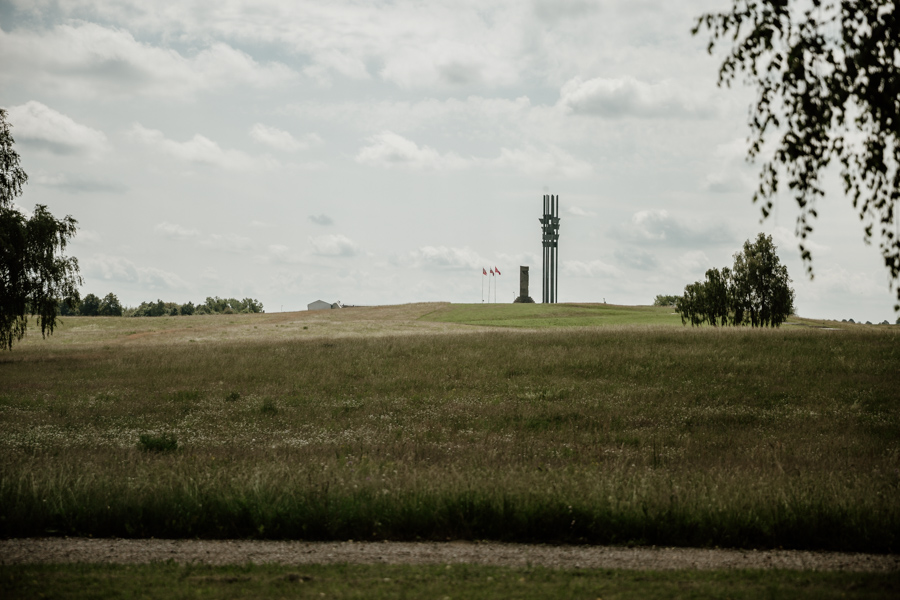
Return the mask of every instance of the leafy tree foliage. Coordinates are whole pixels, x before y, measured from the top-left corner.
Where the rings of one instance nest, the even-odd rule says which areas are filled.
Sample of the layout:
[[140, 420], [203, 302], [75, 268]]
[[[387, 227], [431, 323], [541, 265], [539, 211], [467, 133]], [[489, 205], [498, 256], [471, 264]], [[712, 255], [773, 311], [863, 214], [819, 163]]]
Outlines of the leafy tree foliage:
[[734, 0], [730, 12], [701, 15], [693, 33], [706, 29], [710, 34], [709, 52], [720, 42], [732, 44], [731, 51], [720, 66], [719, 83], [728, 85], [740, 74], [757, 90], [757, 100], [751, 111], [749, 160], [758, 157], [769, 134], [781, 136], [773, 155], [762, 166], [754, 202], [761, 200], [764, 219], [770, 213], [783, 176], [800, 209], [797, 224], [801, 255], [811, 276], [811, 254], [804, 242], [813, 229], [811, 222], [817, 215], [816, 201], [823, 197], [822, 175], [832, 161], [839, 162], [844, 188], [864, 225], [866, 242], [872, 239], [874, 226], [880, 229], [879, 246], [898, 298], [895, 310], [900, 310], [900, 222], [895, 212], [900, 194], [900, 17], [895, 0]]
[[70, 215], [58, 221], [43, 205], [37, 205], [30, 217], [19, 211], [13, 201], [22, 194], [28, 176], [20, 165], [20, 157], [13, 147], [14, 143], [5, 109], [0, 109], [0, 346], [11, 350], [13, 343], [25, 336], [29, 316], [35, 314], [44, 336], [53, 332], [59, 312], [60, 299], [71, 306], [77, 303], [79, 278], [77, 259], [62, 255], [70, 239], [76, 234], [76, 222]]
[[654, 301], [653, 306], [675, 306], [677, 301], [679, 297], [675, 295], [657, 295]]
[[760, 233], [754, 242], [746, 241], [741, 252], [735, 254], [733, 268], [711, 269], [706, 272], [705, 280], [688, 285], [677, 304], [684, 325], [690, 322], [693, 326], [705, 323], [715, 326], [737, 325], [766, 326], [777, 327], [794, 312], [794, 294], [786, 267], [781, 264], [771, 237]]
[[109, 292], [103, 299], [100, 304], [98, 312], [99, 316], [122, 316], [124, 310], [115, 294]]
[[204, 303], [195, 305], [191, 302], [182, 305], [172, 302], [166, 302], [159, 300], [155, 302], [144, 302], [129, 313], [133, 316], [149, 316], [147, 317], [186, 315], [250, 313], [259, 313], [264, 312], [262, 303], [252, 298], [246, 298], [242, 300], [231, 298], [208, 297]]
[[89, 293], [82, 299], [78, 309], [79, 314], [83, 316], [96, 316], [100, 314], [101, 301], [99, 297], [91, 293]]

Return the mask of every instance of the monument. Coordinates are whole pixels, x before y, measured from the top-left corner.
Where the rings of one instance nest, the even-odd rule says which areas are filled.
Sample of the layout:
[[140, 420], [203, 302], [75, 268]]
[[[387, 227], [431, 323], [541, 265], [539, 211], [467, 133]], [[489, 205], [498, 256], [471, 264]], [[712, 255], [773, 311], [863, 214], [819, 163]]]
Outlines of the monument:
[[514, 301], [514, 303], [534, 303], [534, 300], [528, 295], [529, 281], [529, 266], [520, 266], [520, 294]]
[[559, 227], [560, 220], [559, 215], [559, 203], [558, 196], [544, 194], [543, 199], [543, 216], [539, 220], [542, 226], [543, 260], [542, 280], [543, 278], [542, 297], [542, 303], [557, 303], [558, 265], [558, 249]]

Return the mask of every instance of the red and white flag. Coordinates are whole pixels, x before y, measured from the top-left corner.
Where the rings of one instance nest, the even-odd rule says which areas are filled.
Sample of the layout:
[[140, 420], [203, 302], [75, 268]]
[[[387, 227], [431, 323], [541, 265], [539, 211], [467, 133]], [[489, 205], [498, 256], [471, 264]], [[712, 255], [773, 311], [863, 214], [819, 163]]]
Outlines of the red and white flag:
[[497, 275], [500, 275], [501, 274], [498, 268], [496, 267], [494, 267], [494, 271], [495, 271]]
[[490, 269], [490, 273], [493, 277], [494, 274], [494, 270], [492, 269]]
[[486, 268], [485, 270], [483, 267], [483, 275], [485, 275], [486, 277], [487, 273]]

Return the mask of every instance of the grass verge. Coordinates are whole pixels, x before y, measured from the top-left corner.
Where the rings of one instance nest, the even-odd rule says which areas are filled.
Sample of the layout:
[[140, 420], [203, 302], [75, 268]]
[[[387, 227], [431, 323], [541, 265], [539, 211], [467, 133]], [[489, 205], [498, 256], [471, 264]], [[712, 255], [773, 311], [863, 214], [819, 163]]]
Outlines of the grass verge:
[[264, 565], [213, 567], [159, 563], [151, 565], [118, 566], [74, 565], [0, 567], [0, 591], [5, 597], [104, 598], [138, 597], [147, 598], [323, 598], [518, 598], [572, 598], [665, 599], [677, 597], [750, 599], [759, 598], [781, 598], [804, 599], [853, 598], [866, 599], [895, 598], [900, 592], [900, 577], [894, 574], [774, 571], [681, 571], [643, 572], [616, 570], [556, 570], [541, 568], [509, 568], [467, 565], [426, 566], [314, 565], [299, 567]]

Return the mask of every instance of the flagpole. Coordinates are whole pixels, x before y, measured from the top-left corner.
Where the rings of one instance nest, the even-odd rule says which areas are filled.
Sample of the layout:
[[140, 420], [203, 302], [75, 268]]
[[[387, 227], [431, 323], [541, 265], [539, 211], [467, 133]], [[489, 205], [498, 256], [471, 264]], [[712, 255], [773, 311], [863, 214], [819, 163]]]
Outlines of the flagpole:
[[481, 300], [483, 304], [484, 302], [484, 284], [484, 268], [483, 271], [482, 283]]

